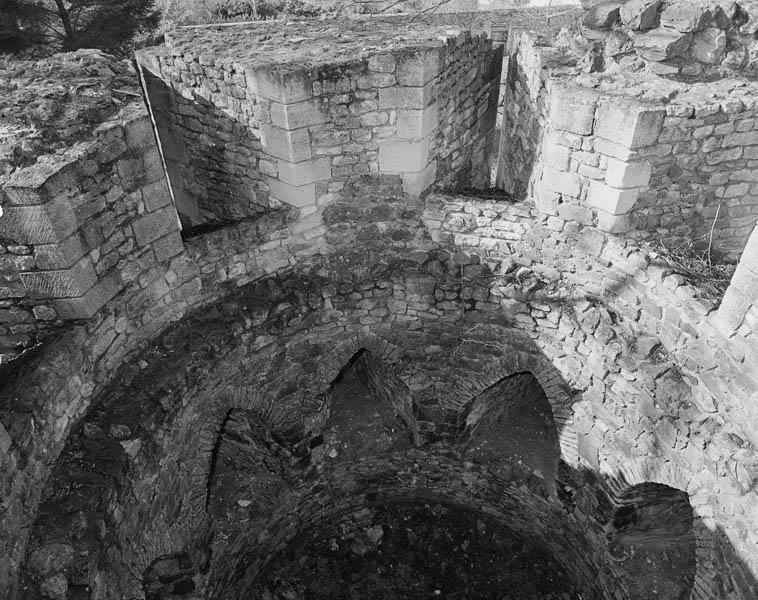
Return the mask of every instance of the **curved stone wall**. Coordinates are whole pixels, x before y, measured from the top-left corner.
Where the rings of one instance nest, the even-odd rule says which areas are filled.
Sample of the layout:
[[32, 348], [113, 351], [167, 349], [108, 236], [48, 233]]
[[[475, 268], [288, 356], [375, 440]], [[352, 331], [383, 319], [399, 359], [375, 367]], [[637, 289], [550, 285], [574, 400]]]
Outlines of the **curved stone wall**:
[[[183, 250], [163, 262], [147, 252], [123, 263], [121, 290], [90, 318], [67, 328], [57, 338], [2, 367], [0, 391], [0, 591], [19, 598], [23, 586], [51, 597], [129, 598], [162, 594], [158, 572], [199, 594], [236, 597], [252, 586], [260, 568], [318, 519], [350, 520], [352, 510], [386, 501], [440, 500], [487, 512], [550, 551], [589, 595], [635, 597], [621, 566], [610, 559], [614, 510], [629, 505], [632, 486], [662, 484], [681, 493], [645, 494], [634, 510], [680, 498], [679, 540], [694, 556], [694, 569], [686, 571], [692, 598], [753, 598], [758, 593], [755, 514], [757, 383], [749, 367], [758, 357], [748, 309], [730, 321], [724, 304], [686, 283], [631, 240], [598, 229], [564, 208], [547, 217], [532, 202], [404, 193], [400, 176], [352, 173], [313, 229], [309, 211], [283, 209], [183, 240]], [[507, 463], [483, 466], [465, 461], [466, 418], [492, 387], [511, 375], [531, 373], [530, 393], [549, 404], [560, 456], [555, 476]], [[249, 530], [231, 531], [209, 507], [222, 443], [231, 439], [230, 412], [241, 410], [258, 420], [247, 436], [271, 448], [269, 472], [285, 465], [293, 472], [288, 501]], [[415, 449], [378, 452], [358, 461], [334, 461], [324, 428], [339, 422], [331, 414], [340, 376], [356, 355], [363, 358], [363, 379], [382, 406], [381, 425], [398, 418], [410, 430]], [[337, 442], [346, 429], [335, 427]]]

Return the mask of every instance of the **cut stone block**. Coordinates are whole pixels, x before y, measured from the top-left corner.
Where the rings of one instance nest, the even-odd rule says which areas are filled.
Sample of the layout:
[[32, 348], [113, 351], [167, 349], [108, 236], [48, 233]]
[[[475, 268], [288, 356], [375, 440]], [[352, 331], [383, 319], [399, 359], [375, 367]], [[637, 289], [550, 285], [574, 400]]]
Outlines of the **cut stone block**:
[[72, 153], [61, 156], [55, 156], [48, 160], [40, 161], [28, 167], [18, 170], [11, 175], [3, 187], [6, 196], [10, 205], [24, 206], [44, 204], [56, 198], [61, 192], [76, 186], [81, 176], [79, 165], [81, 153]]
[[26, 206], [7, 206], [0, 220], [0, 237], [15, 241], [20, 244], [48, 244], [60, 242], [65, 239], [77, 229], [78, 225], [75, 214], [68, 201], [61, 199], [52, 201], [44, 205]]
[[559, 171], [564, 171], [568, 170], [570, 161], [571, 149], [565, 146], [559, 145], [552, 142], [550, 137], [546, 136], [543, 138], [542, 151], [542, 158], [546, 166], [550, 167]]
[[597, 210], [598, 220], [597, 227], [601, 230], [610, 233], [624, 233], [633, 229], [633, 224], [630, 215], [614, 215], [601, 210]]
[[86, 250], [80, 234], [76, 232], [58, 244], [42, 244], [34, 246], [34, 255], [38, 269], [49, 270], [66, 269], [72, 266], [84, 256]]
[[740, 260], [740, 264], [743, 264], [754, 273], [758, 274], [758, 229], [754, 229], [744, 249]]
[[58, 314], [61, 319], [84, 319], [89, 318], [94, 315], [97, 311], [120, 291], [122, 287], [121, 279], [117, 272], [114, 272], [99, 281], [85, 293], [79, 297], [54, 300], [53, 305]]
[[325, 123], [329, 121], [329, 116], [321, 101], [317, 100], [306, 100], [306, 101], [290, 104], [283, 104], [276, 102], [272, 102], [270, 110], [270, 114], [273, 125], [289, 130], [299, 129], [313, 125]]
[[245, 73], [247, 85], [255, 94], [282, 104], [291, 104], [312, 98], [313, 94], [312, 86], [314, 78], [312, 73], [308, 71], [284, 71], [274, 70], [270, 67], [256, 68], [245, 67]]
[[316, 205], [315, 183], [298, 186], [293, 186], [276, 179], [269, 179], [270, 196], [279, 201], [297, 207]]
[[582, 135], [591, 134], [593, 126], [596, 106], [599, 97], [597, 93], [579, 88], [555, 84], [551, 89], [549, 103], [549, 120], [552, 125], [562, 130]]
[[632, 149], [649, 146], [655, 144], [660, 134], [665, 116], [665, 109], [652, 109], [637, 103], [620, 101], [615, 99], [600, 104], [597, 110], [594, 132], [598, 136], [619, 145]]
[[92, 263], [88, 257], [84, 257], [69, 269], [49, 271], [42, 271], [20, 274], [22, 282], [29, 292], [30, 296], [50, 298], [61, 298], [82, 296], [96, 283], [97, 279]]
[[153, 244], [153, 248], [158, 262], [162, 262], [171, 258], [183, 252], [184, 250], [184, 244], [181, 235], [177, 230], [157, 240]]
[[281, 181], [290, 185], [298, 186], [319, 181], [331, 179], [331, 169], [330, 158], [324, 158], [312, 159], [297, 163], [293, 163], [282, 160], [278, 160], [278, 176]]
[[396, 74], [398, 82], [402, 85], [409, 86], [422, 86], [433, 79], [440, 73], [443, 63], [442, 48], [416, 50], [410, 54], [404, 54], [397, 57], [397, 65]]
[[404, 139], [421, 139], [427, 137], [439, 124], [439, 120], [437, 104], [432, 104], [424, 109], [419, 110], [403, 109], [397, 110], [397, 136]]
[[745, 295], [734, 286], [730, 285], [727, 289], [718, 310], [718, 317], [727, 328], [733, 331], [739, 328], [743, 321], [748, 311], [753, 304]]
[[311, 149], [309, 131], [306, 129], [300, 129], [292, 131], [286, 130], [276, 126], [263, 124], [261, 127], [261, 141], [264, 151], [270, 155], [294, 163], [300, 162], [311, 158]]
[[558, 206], [560, 202], [561, 196], [560, 194], [547, 189], [539, 182], [535, 187], [534, 194], [536, 207], [541, 213], [556, 216], [558, 213]]
[[631, 163], [619, 160], [613, 158], [609, 158], [606, 173], [605, 182], [610, 186], [618, 188], [631, 188], [647, 186], [650, 180], [651, 170], [651, 166], [649, 162], [637, 162]]
[[413, 196], [419, 196], [429, 188], [435, 182], [437, 167], [437, 161], [433, 160], [423, 171], [417, 172], [410, 172], [402, 174], [403, 193]]
[[733, 286], [740, 290], [744, 295], [754, 303], [758, 302], [758, 275], [748, 268], [744, 262], [740, 262], [737, 267], [730, 283], [730, 287]]
[[625, 162], [629, 162], [635, 159], [639, 156], [639, 152], [628, 147], [597, 136], [594, 141], [594, 150], [597, 152], [606, 156], [613, 157]]
[[579, 197], [581, 189], [581, 182], [579, 176], [575, 173], [561, 171], [548, 167], [543, 170], [541, 182], [545, 190], [551, 191], [575, 198]]
[[393, 173], [410, 172], [416, 172], [424, 170], [429, 162], [431, 143], [431, 136], [419, 141], [394, 141], [383, 144], [379, 149], [379, 167], [381, 171]]
[[167, 182], [165, 178], [158, 181], [147, 185], [142, 188], [142, 196], [148, 211], [154, 211], [170, 204], [171, 202], [171, 197]]
[[368, 67], [370, 71], [380, 73], [394, 73], [396, 66], [396, 62], [395, 57], [391, 54], [378, 54], [368, 58]]
[[134, 234], [135, 240], [139, 246], [143, 246], [174, 231], [179, 231], [180, 227], [176, 211], [171, 205], [160, 210], [150, 213], [145, 214], [133, 222], [132, 227]]
[[658, 62], [668, 59], [683, 56], [689, 49], [691, 41], [691, 35], [672, 30], [659, 28], [637, 36], [634, 41], [634, 47], [639, 55], [648, 60]]
[[124, 137], [129, 148], [142, 148], [154, 146], [156, 142], [153, 126], [149, 117], [145, 115], [140, 116], [126, 121], [123, 125]]
[[611, 215], [620, 215], [628, 213], [633, 207], [637, 199], [639, 193], [639, 189], [620, 189], [612, 187], [596, 181], [592, 181], [589, 188], [587, 200], [590, 205]]
[[386, 87], [379, 90], [379, 104], [381, 109], [422, 109], [428, 106], [433, 101], [433, 84], [428, 84], [421, 87], [397, 86]]

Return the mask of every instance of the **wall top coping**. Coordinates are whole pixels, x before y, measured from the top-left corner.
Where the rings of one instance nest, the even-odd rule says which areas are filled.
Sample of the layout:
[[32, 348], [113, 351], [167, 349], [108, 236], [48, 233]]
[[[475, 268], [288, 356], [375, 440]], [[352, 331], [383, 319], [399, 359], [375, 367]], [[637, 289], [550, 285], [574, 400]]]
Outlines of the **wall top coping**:
[[209, 67], [233, 66], [235, 71], [240, 71], [239, 64], [245, 69], [259, 69], [285, 71], [300, 71], [347, 64], [379, 54], [411, 54], [423, 49], [442, 49], [459, 38], [466, 39], [471, 35], [468, 29], [446, 25], [431, 26], [423, 22], [405, 23], [389, 20], [328, 19], [324, 20], [282, 21], [243, 23], [236, 25], [213, 25], [179, 28], [167, 33], [165, 45], [144, 50], [140, 53], [141, 61], [153, 54], [162, 54], [166, 49], [173, 55], [192, 60]]

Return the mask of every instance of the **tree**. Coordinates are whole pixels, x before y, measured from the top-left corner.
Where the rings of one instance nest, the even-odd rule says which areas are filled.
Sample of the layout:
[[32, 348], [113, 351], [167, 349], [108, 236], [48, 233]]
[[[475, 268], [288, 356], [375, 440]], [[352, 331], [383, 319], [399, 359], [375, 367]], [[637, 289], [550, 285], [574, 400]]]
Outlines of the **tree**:
[[111, 53], [122, 54], [127, 53], [135, 34], [151, 30], [158, 26], [160, 14], [154, 8], [154, 0], [0, 0], [0, 23], [5, 23], [9, 30], [33, 31], [34, 35], [22, 40], [43, 54], [61, 51], [72, 51], [82, 48], [98, 48]]
[[37, 25], [42, 22], [43, 14], [40, 8], [36, 3], [25, 0], [0, 0], [0, 52], [16, 52], [28, 46], [39, 42], [39, 32]]

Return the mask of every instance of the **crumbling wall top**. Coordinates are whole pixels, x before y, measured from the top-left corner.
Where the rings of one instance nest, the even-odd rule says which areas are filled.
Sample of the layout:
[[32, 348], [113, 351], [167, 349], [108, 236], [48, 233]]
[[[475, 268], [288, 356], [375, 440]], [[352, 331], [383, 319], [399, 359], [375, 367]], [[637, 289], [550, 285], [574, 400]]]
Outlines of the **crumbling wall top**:
[[304, 70], [326, 66], [335, 66], [382, 53], [445, 46], [448, 37], [459, 35], [460, 31], [451, 31], [450, 26], [425, 23], [402, 23], [394, 19], [384, 20], [380, 18], [362, 19], [342, 19], [263, 22], [183, 27], [168, 33], [166, 37], [166, 49], [176, 56], [193, 56], [206, 65], [241, 65], [254, 69]]
[[87, 140], [98, 126], [111, 119], [127, 105], [135, 103], [141, 104], [141, 94], [135, 73], [130, 61], [117, 59], [98, 50], [80, 50], [76, 52], [59, 54], [37, 61], [5, 61], [0, 67], [0, 176], [6, 175], [19, 168], [31, 165], [41, 156], [71, 147], [73, 142]]

